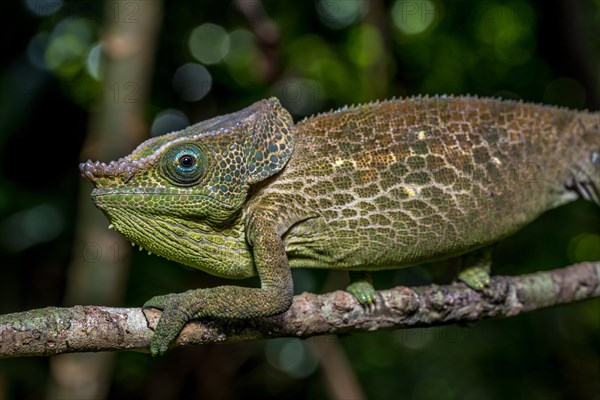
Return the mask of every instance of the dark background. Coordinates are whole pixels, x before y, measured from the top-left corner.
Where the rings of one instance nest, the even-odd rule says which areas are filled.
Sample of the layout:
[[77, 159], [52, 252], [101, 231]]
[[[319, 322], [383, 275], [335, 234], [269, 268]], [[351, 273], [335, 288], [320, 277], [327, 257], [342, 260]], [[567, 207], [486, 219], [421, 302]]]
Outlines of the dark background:
[[[117, 108], [132, 102], [139, 106], [137, 129], [144, 135], [163, 133], [209, 117], [243, 108], [256, 100], [276, 95], [297, 119], [346, 104], [420, 94], [472, 94], [507, 98], [596, 111], [600, 108], [600, 2], [591, 0], [563, 1], [403, 1], [355, 0], [200, 2], [189, 0], [164, 4], [159, 20], [160, 29], [155, 48], [146, 89], [128, 81], [107, 82], [100, 44], [109, 22], [140, 23], [146, 6], [157, 0], [112, 2], [2, 1], [0, 36], [0, 314], [72, 303], [138, 306], [153, 295], [224, 283], [203, 273], [124, 248], [115, 234], [113, 248], [83, 238], [76, 222], [86, 213], [96, 213], [87, 197], [79, 202], [79, 191], [89, 193], [91, 185], [80, 178], [77, 166], [88, 155], [100, 157], [92, 142], [82, 149], [95, 118], [110, 118], [107, 99]], [[600, 399], [600, 303], [597, 299], [501, 320], [483, 321], [476, 324], [317, 338], [306, 341], [287, 339], [231, 345], [212, 345], [176, 350], [157, 360], [145, 354], [125, 352], [102, 359], [103, 367], [94, 373], [94, 354], [85, 359], [37, 358], [0, 360], [0, 399], [82, 396], [77, 387], [94, 384], [88, 396], [121, 399], [261, 396], [267, 398], [337, 397], [336, 383], [375, 399]], [[501, 242], [495, 254], [495, 274], [519, 274], [560, 267], [580, 261], [600, 259], [600, 210], [593, 204], [579, 201], [548, 213], [516, 235]], [[117, 285], [123, 291], [108, 301], [82, 300], [88, 292], [75, 296], [78, 281], [70, 278], [73, 268], [91, 271], [99, 259], [125, 264]], [[377, 273], [376, 288], [402, 284], [428, 284], [445, 265], [437, 265]], [[320, 291], [343, 287], [335, 273], [295, 270], [296, 291]], [[111, 284], [102, 283], [96, 290], [110, 289]], [[106, 228], [96, 235], [112, 235]]]

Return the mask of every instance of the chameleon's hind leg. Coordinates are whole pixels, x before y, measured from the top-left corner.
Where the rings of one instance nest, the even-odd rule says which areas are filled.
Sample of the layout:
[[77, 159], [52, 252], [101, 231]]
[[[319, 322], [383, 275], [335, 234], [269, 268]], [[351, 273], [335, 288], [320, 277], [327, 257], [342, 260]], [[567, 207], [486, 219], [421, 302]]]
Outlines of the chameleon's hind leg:
[[474, 290], [481, 291], [489, 286], [490, 282], [491, 263], [493, 247], [487, 247], [464, 255], [461, 259], [461, 270], [457, 278], [462, 281]]
[[360, 271], [350, 271], [350, 283], [345, 290], [354, 295], [362, 305], [370, 307], [375, 304], [377, 296], [372, 283], [371, 273]]

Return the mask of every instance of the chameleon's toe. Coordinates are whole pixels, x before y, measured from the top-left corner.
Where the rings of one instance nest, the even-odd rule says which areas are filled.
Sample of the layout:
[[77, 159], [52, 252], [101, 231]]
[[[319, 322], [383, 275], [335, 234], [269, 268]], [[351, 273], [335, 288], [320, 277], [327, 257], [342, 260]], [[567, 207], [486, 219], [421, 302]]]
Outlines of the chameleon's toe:
[[459, 274], [458, 279], [462, 281], [466, 284], [473, 289], [478, 291], [482, 291], [490, 285], [490, 276], [487, 270], [483, 268], [477, 267], [472, 267], [464, 270]]
[[373, 286], [370, 282], [364, 281], [357, 281], [353, 282], [346, 287], [346, 291], [354, 295], [361, 304], [370, 307], [376, 303], [377, 296], [375, 290]]
[[150, 349], [152, 356], [164, 355], [168, 350], [170, 345], [177, 337], [182, 329], [190, 318], [181, 302], [180, 295], [174, 294], [158, 296], [152, 298], [145, 303], [143, 307], [146, 308], [150, 307], [155, 308], [162, 309], [163, 311], [157, 325], [153, 336], [151, 340]]
[[169, 343], [165, 341], [160, 338], [155, 334], [151, 341], [150, 350], [152, 356], [155, 357], [164, 355], [168, 350], [169, 346]]

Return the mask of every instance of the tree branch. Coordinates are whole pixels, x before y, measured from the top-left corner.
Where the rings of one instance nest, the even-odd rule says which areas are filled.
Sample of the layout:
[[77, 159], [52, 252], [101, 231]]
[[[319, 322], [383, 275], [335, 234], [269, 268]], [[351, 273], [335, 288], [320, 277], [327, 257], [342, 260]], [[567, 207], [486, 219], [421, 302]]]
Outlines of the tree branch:
[[[175, 346], [235, 342], [278, 337], [294, 337], [305, 338], [317, 335], [431, 326], [490, 318], [507, 317], [542, 308], [593, 298], [600, 297], [600, 262], [586, 262], [555, 270], [514, 277], [496, 276], [492, 278], [490, 288], [482, 292], [477, 292], [460, 283], [443, 286], [433, 285], [413, 288], [401, 287], [378, 292], [381, 298], [374, 311], [365, 311], [350, 293], [339, 291], [318, 295], [306, 293], [296, 296], [292, 306], [286, 313], [277, 316], [245, 320], [222, 320], [204, 319], [188, 323], [176, 341]], [[70, 308], [51, 307], [0, 316], [0, 358], [40, 355], [50, 355], [71, 352], [147, 349], [160, 314], [159, 310], [134, 308], [115, 308], [92, 306], [77, 306]]]

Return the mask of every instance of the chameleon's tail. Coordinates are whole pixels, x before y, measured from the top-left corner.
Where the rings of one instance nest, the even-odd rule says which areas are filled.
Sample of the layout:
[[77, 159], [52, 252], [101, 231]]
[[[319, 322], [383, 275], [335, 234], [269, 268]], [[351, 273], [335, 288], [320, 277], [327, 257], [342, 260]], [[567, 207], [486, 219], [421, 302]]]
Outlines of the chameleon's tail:
[[567, 184], [583, 198], [600, 205], [600, 113], [590, 113], [581, 118], [579, 122], [583, 128], [583, 156], [579, 161], [576, 169], [571, 180]]

